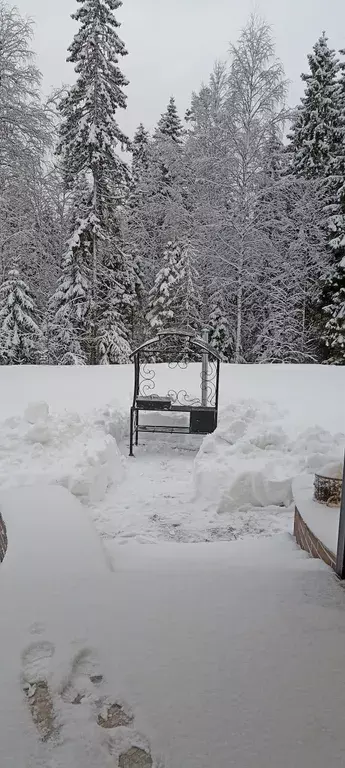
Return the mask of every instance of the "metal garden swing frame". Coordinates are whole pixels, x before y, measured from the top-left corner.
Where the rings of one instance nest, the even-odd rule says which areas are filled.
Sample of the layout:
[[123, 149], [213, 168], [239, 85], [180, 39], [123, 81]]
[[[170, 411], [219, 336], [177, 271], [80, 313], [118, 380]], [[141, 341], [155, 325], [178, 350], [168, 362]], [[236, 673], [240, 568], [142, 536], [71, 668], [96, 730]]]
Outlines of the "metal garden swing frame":
[[[171, 328], [157, 333], [155, 337], [141, 344], [131, 355], [134, 363], [134, 390], [130, 416], [130, 456], [134, 456], [133, 450], [134, 444], [138, 446], [140, 433], [153, 433], [206, 435], [215, 431], [218, 421], [219, 390], [221, 357], [215, 348], [206, 340], [207, 332], [201, 337], [192, 329]], [[200, 363], [200, 396], [193, 396], [184, 389], [178, 391], [171, 389], [164, 395], [156, 393], [156, 369], [154, 363], [163, 357], [169, 368], [186, 368], [193, 362]], [[144, 412], [147, 420], [147, 414], [152, 412], [184, 413], [189, 415], [188, 424], [184, 425], [172, 422], [165, 424], [145, 423], [139, 418]], [[169, 361], [167, 350], [169, 343], [173, 343], [174, 354], [181, 358], [177, 362]]]

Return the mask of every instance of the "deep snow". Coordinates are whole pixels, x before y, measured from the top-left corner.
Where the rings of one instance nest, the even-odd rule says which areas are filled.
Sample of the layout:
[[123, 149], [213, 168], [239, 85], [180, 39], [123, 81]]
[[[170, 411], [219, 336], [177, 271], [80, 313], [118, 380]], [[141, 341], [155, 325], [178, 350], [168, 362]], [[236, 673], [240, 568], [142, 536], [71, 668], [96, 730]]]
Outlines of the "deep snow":
[[[131, 539], [147, 543], [165, 540], [177, 542], [209, 542], [272, 534], [292, 530], [291, 479], [301, 472], [313, 472], [328, 463], [341, 460], [345, 439], [345, 409], [343, 403], [345, 373], [342, 368], [321, 366], [223, 366], [221, 374], [220, 420], [217, 432], [206, 438], [145, 436], [133, 460], [128, 459], [128, 416], [132, 393], [132, 366], [110, 368], [0, 368], [0, 487], [49, 482], [64, 486], [89, 506], [100, 535], [106, 540], [109, 552], [117, 541], [124, 543]], [[186, 372], [157, 365], [157, 391], [164, 394], [170, 387], [185, 387], [191, 394], [197, 393], [199, 369], [192, 364]]]

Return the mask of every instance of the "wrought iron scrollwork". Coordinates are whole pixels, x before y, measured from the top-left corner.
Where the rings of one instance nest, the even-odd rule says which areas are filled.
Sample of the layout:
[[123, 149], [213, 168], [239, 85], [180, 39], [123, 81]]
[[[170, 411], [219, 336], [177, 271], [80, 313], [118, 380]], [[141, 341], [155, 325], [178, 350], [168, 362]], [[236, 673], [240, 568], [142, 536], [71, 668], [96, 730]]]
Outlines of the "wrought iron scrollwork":
[[[207, 407], [215, 407], [216, 402], [217, 372], [217, 365], [215, 361], [208, 359], [207, 374], [206, 382], [207, 402]], [[200, 374], [201, 381], [203, 381], [203, 373]]]
[[139, 374], [139, 395], [145, 397], [152, 393], [155, 388], [155, 379], [156, 373], [154, 369], [149, 363], [144, 363], [140, 365]]
[[200, 398], [194, 398], [189, 395], [186, 390], [182, 389], [178, 391], [174, 390], [168, 390], [167, 396], [172, 400], [172, 405], [189, 406], [195, 406], [201, 404]]
[[180, 360], [179, 362], [170, 362], [168, 363], [168, 367], [173, 370], [177, 368], [179, 368], [182, 370], [184, 370], [188, 368], [188, 361], [184, 360]]

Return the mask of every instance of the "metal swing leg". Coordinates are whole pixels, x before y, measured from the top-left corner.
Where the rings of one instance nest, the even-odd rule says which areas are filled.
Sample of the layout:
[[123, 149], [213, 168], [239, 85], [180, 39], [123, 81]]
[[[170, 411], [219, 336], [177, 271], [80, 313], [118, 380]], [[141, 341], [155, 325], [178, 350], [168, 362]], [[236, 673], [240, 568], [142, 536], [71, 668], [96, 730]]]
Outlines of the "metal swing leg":
[[132, 406], [130, 414], [130, 451], [129, 455], [130, 457], [134, 457], [133, 448], [133, 431], [134, 423], [133, 425], [134, 415], [134, 409]]
[[136, 424], [135, 441], [135, 445], [138, 446], [139, 440], [139, 413], [137, 409], [136, 410]]

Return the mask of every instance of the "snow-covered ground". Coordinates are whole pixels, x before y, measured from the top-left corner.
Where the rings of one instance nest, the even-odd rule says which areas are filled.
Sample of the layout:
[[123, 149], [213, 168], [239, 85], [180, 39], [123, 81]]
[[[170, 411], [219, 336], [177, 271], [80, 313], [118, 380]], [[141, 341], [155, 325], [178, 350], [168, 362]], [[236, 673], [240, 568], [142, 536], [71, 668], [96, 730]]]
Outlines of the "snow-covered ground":
[[[132, 366], [109, 368], [0, 368], [0, 488], [29, 484], [54, 483], [64, 486], [90, 508], [98, 530], [110, 550], [117, 541], [125, 543], [132, 539], [141, 542], [209, 542], [272, 534], [292, 530], [291, 479], [301, 472], [312, 472], [329, 462], [341, 459], [345, 442], [344, 369], [322, 366], [229, 366], [222, 367], [219, 429], [205, 439], [196, 437], [147, 435], [137, 450], [135, 459], [128, 459], [128, 415], [132, 394]], [[163, 395], [171, 386], [197, 393], [199, 369], [192, 365], [187, 371], [173, 370], [157, 365], [157, 390]]]
[[0, 492], [1, 509], [8, 526], [9, 550], [0, 569], [1, 632], [0, 637], [0, 768], [206, 768], [272, 768], [292, 766], [307, 768], [344, 768], [344, 709], [345, 674], [344, 663], [345, 601], [343, 589], [323, 563], [309, 559], [287, 535], [267, 539], [179, 546], [175, 544], [114, 546], [112, 571], [83, 506], [62, 487], [42, 486]]
[[[0, 637], [0, 768], [210, 768], [273, 768], [289, 766], [344, 768], [343, 722], [345, 678], [342, 647], [345, 628], [344, 593], [329, 570], [300, 551], [288, 535], [271, 536], [292, 529], [291, 479], [341, 458], [345, 440], [345, 410], [343, 404], [345, 370], [322, 367], [223, 367], [221, 384], [221, 414], [218, 432], [205, 438], [148, 436], [130, 460], [127, 454], [128, 413], [132, 392], [132, 368], [0, 368], [0, 509], [7, 526], [9, 548], [0, 569], [1, 632]], [[193, 367], [180, 386], [193, 390], [199, 378]], [[156, 370], [163, 395], [170, 385], [165, 367]]]

